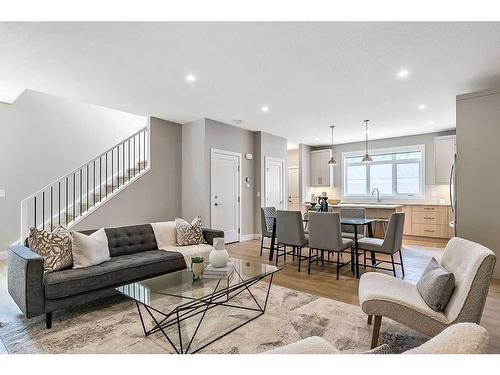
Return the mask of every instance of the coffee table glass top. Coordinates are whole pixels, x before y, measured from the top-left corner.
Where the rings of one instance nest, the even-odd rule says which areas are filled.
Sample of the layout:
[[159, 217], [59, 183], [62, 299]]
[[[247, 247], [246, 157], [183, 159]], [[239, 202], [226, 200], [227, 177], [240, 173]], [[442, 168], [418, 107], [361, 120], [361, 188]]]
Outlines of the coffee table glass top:
[[141, 304], [163, 311], [166, 309], [173, 311], [182, 309], [202, 299], [210, 298], [215, 293], [224, 293], [244, 284], [252, 284], [253, 281], [257, 282], [263, 278], [280, 270], [278, 267], [258, 262], [250, 261], [234, 258], [229, 258], [235, 265], [235, 269], [231, 276], [219, 279], [210, 279], [201, 277], [197, 280], [193, 280], [193, 273], [187, 269], [156, 277], [140, 281], [127, 284], [116, 288], [117, 291]]

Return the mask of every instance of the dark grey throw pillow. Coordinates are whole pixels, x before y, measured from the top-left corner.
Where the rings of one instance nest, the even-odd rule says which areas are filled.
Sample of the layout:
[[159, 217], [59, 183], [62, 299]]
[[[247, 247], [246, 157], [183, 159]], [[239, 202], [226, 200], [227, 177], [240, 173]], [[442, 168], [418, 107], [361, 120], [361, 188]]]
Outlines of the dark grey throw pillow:
[[454, 274], [448, 271], [437, 262], [435, 258], [432, 258], [426, 268], [417, 284], [417, 289], [424, 300], [429, 307], [436, 311], [440, 311], [444, 310], [450, 299], [455, 286], [455, 279]]

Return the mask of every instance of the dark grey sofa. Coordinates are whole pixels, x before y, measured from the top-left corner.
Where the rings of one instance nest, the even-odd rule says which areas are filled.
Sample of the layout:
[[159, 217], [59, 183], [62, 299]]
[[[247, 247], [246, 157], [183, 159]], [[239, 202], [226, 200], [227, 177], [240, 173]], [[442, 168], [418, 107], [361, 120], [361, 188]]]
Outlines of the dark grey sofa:
[[[96, 299], [116, 294], [115, 287], [131, 282], [181, 270], [186, 268], [184, 257], [179, 252], [159, 250], [156, 241], [153, 230], [150, 224], [128, 226], [105, 229], [108, 240], [111, 260], [99, 265], [77, 269], [67, 269], [54, 272], [43, 275], [43, 259], [26, 246], [18, 245], [9, 247], [8, 256], [8, 292], [28, 319], [46, 313], [46, 327], [51, 329], [52, 321], [52, 312], [74, 306], [84, 304]], [[209, 244], [213, 244], [213, 238], [225, 236], [222, 231], [203, 229], [204, 238]], [[81, 231], [85, 234], [90, 234], [95, 231]]]

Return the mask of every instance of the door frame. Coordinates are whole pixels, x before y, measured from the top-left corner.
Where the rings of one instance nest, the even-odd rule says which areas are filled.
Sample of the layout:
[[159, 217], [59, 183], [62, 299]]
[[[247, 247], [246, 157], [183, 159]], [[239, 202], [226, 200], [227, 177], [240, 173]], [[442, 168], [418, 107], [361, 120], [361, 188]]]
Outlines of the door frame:
[[276, 162], [281, 163], [282, 167], [281, 179], [282, 181], [282, 189], [281, 196], [283, 204], [283, 208], [285, 211], [288, 207], [287, 190], [287, 175], [286, 177], [287, 172], [286, 163], [284, 159], [277, 158], [265, 156], [264, 169], [264, 206], [268, 205], [267, 204], [267, 170], [269, 162]]
[[213, 204], [212, 200], [214, 187], [213, 170], [213, 162], [214, 154], [220, 154], [232, 156], [236, 156], [238, 160], [238, 164], [237, 177], [238, 185], [237, 189], [238, 193], [237, 207], [238, 213], [237, 212], [238, 222], [238, 236], [237, 242], [240, 242], [241, 237], [242, 213], [241, 206], [242, 208], [242, 195], [241, 172], [242, 174], [241, 168], [242, 154], [240, 153], [225, 150], [213, 148], [211, 148], [210, 167], [210, 196], [209, 200], [210, 208], [210, 223], [212, 227], [214, 220]]

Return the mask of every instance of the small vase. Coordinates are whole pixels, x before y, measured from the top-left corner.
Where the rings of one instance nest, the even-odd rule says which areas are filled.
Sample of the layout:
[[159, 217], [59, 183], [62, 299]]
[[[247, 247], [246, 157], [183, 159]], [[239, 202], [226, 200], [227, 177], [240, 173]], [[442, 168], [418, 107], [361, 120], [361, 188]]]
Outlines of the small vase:
[[210, 264], [215, 268], [221, 268], [226, 266], [229, 256], [228, 252], [225, 250], [224, 243], [224, 238], [214, 238], [213, 245], [214, 243], [214, 249], [210, 252], [209, 256]]
[[202, 274], [205, 267], [205, 264], [203, 263], [192, 263], [192, 272], [193, 274], [195, 279], [199, 278]]

